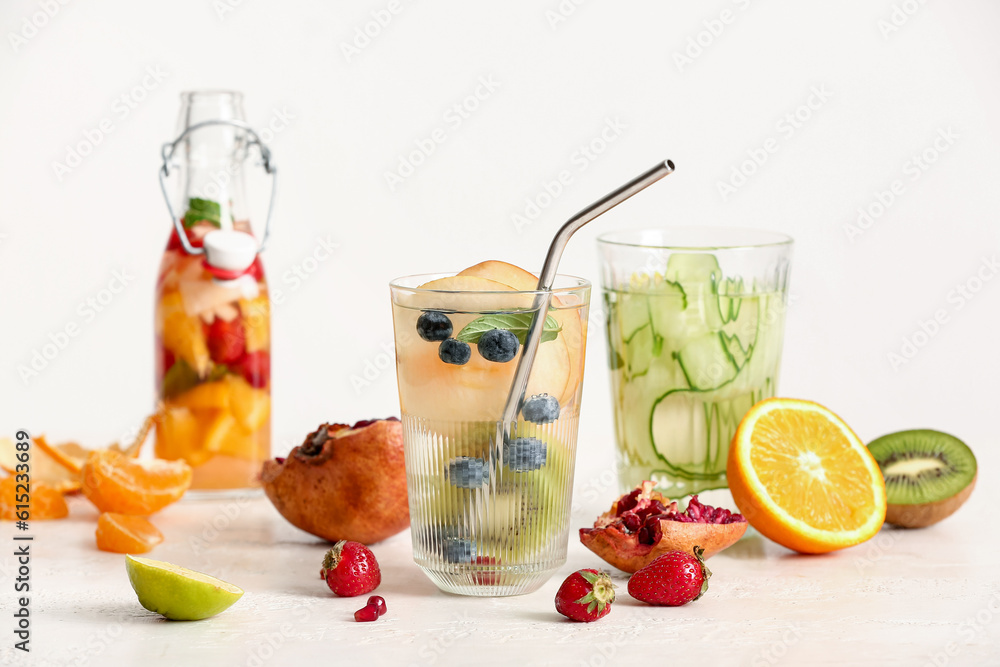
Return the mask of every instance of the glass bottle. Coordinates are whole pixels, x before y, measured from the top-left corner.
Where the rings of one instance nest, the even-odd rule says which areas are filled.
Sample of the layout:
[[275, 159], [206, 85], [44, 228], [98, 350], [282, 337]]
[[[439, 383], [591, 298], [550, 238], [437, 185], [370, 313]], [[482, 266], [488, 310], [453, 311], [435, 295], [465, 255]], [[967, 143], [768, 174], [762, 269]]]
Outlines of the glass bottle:
[[[162, 259], [156, 288], [155, 327], [156, 390], [162, 413], [157, 423], [156, 457], [186, 460], [193, 468], [192, 491], [242, 491], [258, 487], [257, 476], [263, 461], [270, 457], [270, 306], [267, 283], [246, 208], [244, 169], [255, 145], [267, 171], [273, 175], [269, 152], [245, 121], [241, 93], [208, 91], [183, 93], [177, 140], [164, 146], [160, 179], [174, 225]], [[172, 205], [164, 180], [176, 170], [181, 188]]]

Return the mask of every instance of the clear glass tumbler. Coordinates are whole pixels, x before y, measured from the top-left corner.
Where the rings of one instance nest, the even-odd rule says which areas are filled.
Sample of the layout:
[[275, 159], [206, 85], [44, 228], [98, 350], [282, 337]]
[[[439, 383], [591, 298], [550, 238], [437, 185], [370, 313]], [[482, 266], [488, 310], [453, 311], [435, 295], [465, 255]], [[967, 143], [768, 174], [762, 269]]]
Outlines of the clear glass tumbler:
[[658, 490], [674, 499], [712, 489], [726, 488], [726, 467], [729, 444], [742, 417], [754, 403], [775, 395], [783, 339], [792, 239], [782, 234], [748, 229], [699, 227], [623, 231], [603, 235], [597, 240], [602, 261], [602, 279], [615, 417], [619, 482], [623, 493], [647, 479], [656, 481]]
[[[414, 560], [443, 591], [467, 595], [494, 596], [523, 594], [537, 589], [565, 562], [567, 545], [591, 286], [586, 280], [564, 276], [557, 278], [543, 336], [529, 380], [524, 406], [512, 431], [501, 436], [501, 417], [532, 314], [530, 309], [537, 292], [515, 290], [495, 281], [438, 274], [401, 278], [391, 283], [398, 385], [403, 427]], [[482, 338], [518, 342], [517, 348], [500, 346], [485, 347]], [[486, 334], [496, 328], [510, 333]]]

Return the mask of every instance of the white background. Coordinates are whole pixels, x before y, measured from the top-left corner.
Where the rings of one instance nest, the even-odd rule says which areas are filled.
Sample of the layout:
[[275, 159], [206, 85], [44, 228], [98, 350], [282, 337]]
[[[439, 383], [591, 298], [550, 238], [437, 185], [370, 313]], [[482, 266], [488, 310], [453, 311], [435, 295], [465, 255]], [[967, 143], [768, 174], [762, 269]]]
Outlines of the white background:
[[[901, 428], [932, 427], [956, 433], [986, 457], [995, 447], [1000, 279], [989, 280], [961, 309], [953, 292], [998, 253], [1000, 69], [1000, 6], [984, 1], [893, 4], [891, 0], [837, 2], [563, 2], [530, 2], [404, 2], [364, 48], [348, 55], [344, 49], [389, 2], [344, 3], [186, 0], [159, 4], [107, 0], [63, 4], [46, 20], [38, 2], [4, 2], [0, 51], [0, 194], [0, 309], [0, 430], [25, 429], [94, 446], [108, 444], [136, 426], [153, 405], [152, 319], [155, 273], [170, 227], [156, 181], [160, 144], [174, 138], [180, 91], [207, 88], [244, 90], [249, 121], [261, 129], [281, 114], [290, 120], [270, 141], [281, 177], [273, 240], [264, 260], [272, 285], [287, 295], [274, 314], [274, 429], [276, 454], [286, 450], [322, 421], [351, 421], [398, 413], [394, 372], [381, 355], [392, 338], [387, 281], [408, 273], [457, 270], [485, 259], [504, 259], [537, 271], [552, 233], [571, 213], [665, 157], [675, 160], [677, 173], [584, 229], [569, 246], [561, 269], [597, 281], [596, 234], [626, 227], [721, 224], [782, 230], [797, 239], [780, 393], [820, 401], [843, 416], [865, 440]], [[589, 343], [578, 490], [612, 465], [613, 437], [603, 332], [594, 325]], [[446, 140], [394, 191], [384, 176], [439, 126]], [[530, 224], [518, 229], [512, 220], [563, 169], [573, 181]], [[23, 380], [18, 368], [70, 323], [81, 331], [36, 375]], [[906, 364], [894, 368], [888, 359], [940, 309], [947, 319]], [[134, 277], [101, 313], [88, 320], [79, 305], [105, 288], [116, 270]], [[718, 187], [770, 139], [778, 149], [728, 197]], [[900, 194], [872, 224], [853, 237], [845, 230], [898, 178]], [[114, 128], [66, 175], [54, 168], [106, 118]], [[476, 92], [482, 78], [496, 82], [495, 88], [457, 128], [445, 120], [450, 108]], [[297, 286], [292, 272], [328, 237], [339, 250]], [[610, 121], [623, 129], [591, 160], [579, 157]], [[369, 363], [387, 368], [358, 391], [351, 383]], [[253, 173], [256, 221], [262, 223], [265, 179]], [[928, 149], [936, 160], [914, 178], [914, 158]], [[943, 153], [932, 149], [941, 132], [954, 135]], [[150, 67], [163, 77], [140, 89]], [[799, 112], [798, 128], [782, 119]]]

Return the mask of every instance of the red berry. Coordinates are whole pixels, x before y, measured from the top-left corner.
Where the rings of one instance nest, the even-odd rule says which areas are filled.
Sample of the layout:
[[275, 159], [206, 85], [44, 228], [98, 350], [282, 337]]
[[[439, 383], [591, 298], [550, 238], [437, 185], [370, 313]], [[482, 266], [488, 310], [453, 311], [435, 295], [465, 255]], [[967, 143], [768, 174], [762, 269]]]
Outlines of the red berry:
[[354, 613], [355, 620], [359, 622], [368, 622], [377, 620], [379, 618], [380, 614], [378, 607], [371, 604], [369, 604]]
[[671, 606], [680, 606], [699, 598], [708, 590], [708, 580], [711, 575], [702, 558], [704, 551], [701, 547], [694, 547], [694, 554], [680, 551], [672, 551], [658, 557], [634, 574], [628, 582], [628, 592], [633, 598], [652, 605]]
[[337, 596], [352, 597], [368, 593], [376, 589], [382, 580], [378, 563], [370, 549], [358, 542], [341, 540], [337, 542], [324, 556], [322, 567], [326, 574], [325, 578], [328, 586]]
[[378, 615], [381, 616], [385, 614], [387, 610], [386, 601], [380, 596], [372, 596], [368, 599], [367, 606], [375, 606], [378, 612]]
[[258, 255], [247, 271], [247, 274], [254, 278], [255, 280], [260, 281], [264, 279], [264, 273], [261, 261]]
[[270, 361], [269, 352], [262, 350], [248, 353], [238, 362], [238, 369], [248, 383], [255, 388], [261, 388], [267, 386], [270, 376]]
[[598, 620], [609, 613], [615, 598], [615, 591], [609, 574], [592, 569], [584, 569], [570, 575], [562, 584], [557, 592], [555, 599], [556, 611], [573, 620], [587, 622]]
[[206, 336], [210, 355], [213, 361], [220, 364], [232, 364], [243, 357], [245, 349], [245, 333], [241, 319], [237, 317], [228, 322], [217, 317], [207, 328]]

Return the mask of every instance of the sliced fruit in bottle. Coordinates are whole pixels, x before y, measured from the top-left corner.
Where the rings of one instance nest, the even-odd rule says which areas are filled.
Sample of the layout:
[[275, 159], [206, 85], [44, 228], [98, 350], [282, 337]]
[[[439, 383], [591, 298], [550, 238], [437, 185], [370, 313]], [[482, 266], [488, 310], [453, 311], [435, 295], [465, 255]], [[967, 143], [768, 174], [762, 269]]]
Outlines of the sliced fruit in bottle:
[[187, 315], [183, 307], [183, 301], [179, 292], [173, 291], [163, 294], [160, 311], [163, 321], [162, 337], [163, 345], [177, 357], [184, 360], [199, 376], [204, 377], [208, 372], [211, 365], [211, 361], [203, 328], [201, 322]]

